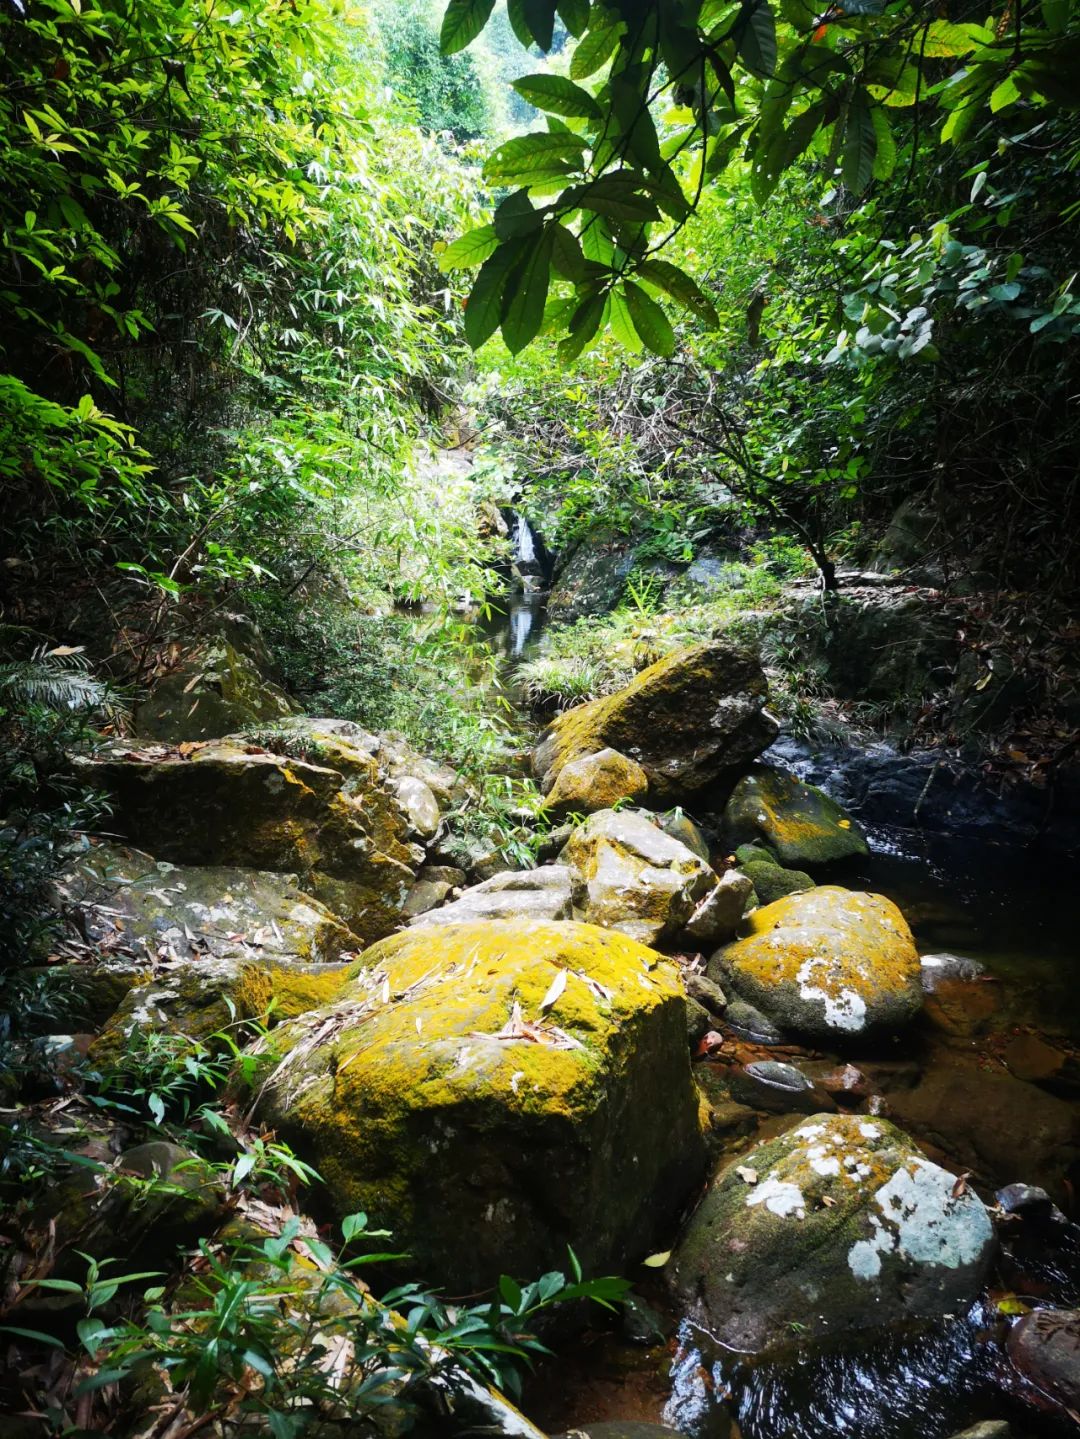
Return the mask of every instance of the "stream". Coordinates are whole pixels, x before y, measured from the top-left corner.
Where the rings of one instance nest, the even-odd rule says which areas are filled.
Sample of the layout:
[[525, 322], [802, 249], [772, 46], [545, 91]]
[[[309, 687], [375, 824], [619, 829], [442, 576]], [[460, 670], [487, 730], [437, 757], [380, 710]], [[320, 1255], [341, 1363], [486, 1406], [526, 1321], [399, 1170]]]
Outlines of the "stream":
[[[989, 1204], [999, 1183], [1055, 1184], [1055, 1197], [1069, 1210], [1080, 1174], [1044, 1173], [1043, 1131], [1063, 1118], [1072, 1125], [1080, 1092], [1080, 947], [1066, 896], [1072, 868], [1065, 856], [1038, 856], [1008, 845], [877, 825], [867, 830], [872, 853], [815, 877], [891, 897], [909, 920], [921, 954], [933, 957], [924, 1014], [900, 1046], [828, 1054], [792, 1045], [770, 1050], [725, 1035], [725, 1048], [697, 1064], [719, 1072], [734, 1059], [779, 1058], [801, 1065], [812, 1079], [847, 1062], [863, 1072], [889, 1114], [939, 1163], [970, 1178]], [[1006, 1244], [985, 1291], [970, 1311], [906, 1333], [868, 1334], [865, 1342], [792, 1352], [788, 1358], [750, 1364], [720, 1354], [671, 1305], [656, 1270], [640, 1270], [637, 1291], [657, 1313], [666, 1338], [636, 1343], [623, 1328], [599, 1326], [575, 1337], [525, 1391], [525, 1412], [551, 1434], [606, 1420], [658, 1424], [693, 1439], [945, 1439], [984, 1419], [1008, 1419], [1019, 1439], [1075, 1433], [1073, 1425], [1037, 1405], [1005, 1355], [1003, 1300], [1067, 1308], [1080, 1304], [1080, 1227], [1070, 1222], [1040, 1244]], [[520, 597], [487, 630], [512, 689], [512, 664], [536, 645], [544, 621], [542, 601], [536, 595]], [[723, 1161], [789, 1126], [795, 1115], [760, 1112], [755, 1133], [730, 1140]]]

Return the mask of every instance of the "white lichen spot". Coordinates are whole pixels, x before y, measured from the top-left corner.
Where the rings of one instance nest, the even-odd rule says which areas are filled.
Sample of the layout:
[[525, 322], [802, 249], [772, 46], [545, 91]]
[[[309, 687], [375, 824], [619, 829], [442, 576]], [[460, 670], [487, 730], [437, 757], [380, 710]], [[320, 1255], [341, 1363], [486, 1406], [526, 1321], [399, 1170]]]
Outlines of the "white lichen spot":
[[846, 986], [839, 986], [832, 991], [812, 982], [818, 967], [828, 963], [823, 958], [810, 958], [805, 961], [796, 974], [796, 980], [801, 998], [810, 1003], [820, 1002], [823, 1006], [825, 1022], [832, 1028], [850, 1032], [858, 1032], [866, 1026], [866, 1002], [858, 992]]
[[767, 1179], [751, 1189], [746, 1200], [746, 1207], [762, 1204], [771, 1212], [779, 1217], [785, 1218], [790, 1217], [805, 1218], [805, 1200], [798, 1186], [791, 1182], [779, 1180], [774, 1170]]
[[812, 1139], [817, 1137], [825, 1132], [825, 1126], [821, 1124], [816, 1125], [806, 1125], [797, 1130], [796, 1134], [798, 1138]]
[[807, 1151], [807, 1161], [814, 1172], [823, 1177], [839, 1176], [841, 1171], [839, 1158], [835, 1155], [828, 1155], [826, 1145], [811, 1146]]
[[880, 1129], [872, 1124], [868, 1123], [861, 1123], [859, 1127], [860, 1134], [865, 1138], [870, 1139], [878, 1138], [882, 1135]]

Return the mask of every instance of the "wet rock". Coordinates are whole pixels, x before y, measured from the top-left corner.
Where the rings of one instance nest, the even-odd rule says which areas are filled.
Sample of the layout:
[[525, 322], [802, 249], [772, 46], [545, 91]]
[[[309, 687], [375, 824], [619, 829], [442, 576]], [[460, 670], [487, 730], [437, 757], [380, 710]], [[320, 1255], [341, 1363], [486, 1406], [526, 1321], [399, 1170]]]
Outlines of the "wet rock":
[[205, 642], [188, 651], [178, 666], [156, 682], [149, 697], [136, 708], [136, 732], [140, 738], [152, 741], [195, 741], [226, 736], [255, 724], [272, 723], [292, 714], [296, 708], [283, 691], [264, 677], [254, 660], [226, 640], [219, 638]]
[[668, 655], [642, 672], [624, 690], [567, 711], [552, 722], [534, 756], [534, 769], [546, 792], [553, 787], [561, 770], [576, 759], [609, 746], [639, 763], [648, 776], [651, 799], [661, 801], [701, 789], [725, 773], [749, 763], [773, 740], [777, 723], [765, 712], [766, 682], [755, 654], [724, 641], [714, 641]]
[[795, 868], [826, 863], [869, 853], [865, 837], [852, 819], [821, 790], [806, 784], [790, 773], [760, 765], [738, 781], [724, 810], [724, 829], [730, 843], [737, 845], [762, 840], [769, 846], [783, 866]]
[[1037, 1388], [1073, 1410], [1080, 1405], [1080, 1311], [1056, 1311], [1044, 1309], [1023, 1316], [1010, 1330], [1007, 1341], [1007, 1351], [1015, 1367]]
[[484, 921], [402, 932], [365, 953], [369, 966], [331, 1006], [275, 1031], [274, 1048], [285, 1060], [265, 1090], [258, 1114], [323, 1174], [328, 1197], [339, 1214], [366, 1211], [376, 1226], [392, 1227], [396, 1246], [410, 1253], [410, 1264], [455, 1293], [488, 1286], [503, 1273], [540, 1273], [563, 1262], [570, 1242], [587, 1271], [601, 1272], [647, 1253], [657, 1227], [671, 1219], [700, 1172], [703, 1154], [696, 1097], [684, 1038], [684, 1001], [676, 974], [657, 955], [622, 935], [574, 923]]
[[826, 1072], [816, 1075], [815, 1082], [825, 1092], [845, 1100], [858, 1101], [869, 1097], [873, 1092], [874, 1087], [872, 1082], [864, 1072], [852, 1064], [848, 1063]]
[[1043, 1085], [1048, 1089], [1066, 1094], [1075, 1094], [1080, 1087], [1080, 1068], [1075, 1057], [1048, 1043], [1035, 1034], [1019, 1034], [1008, 1043], [1002, 1056], [1010, 1072], [1019, 1079]]
[[1080, 1121], [1073, 1106], [1035, 1086], [1002, 1074], [968, 1069], [939, 1069], [930, 1071], [916, 1087], [908, 1090], [886, 1090], [890, 1110], [897, 1122], [934, 1144], [983, 1182], [1000, 1184], [1013, 1181], [1018, 1172], [1063, 1200], [1065, 1194], [1063, 1179], [1080, 1158]]
[[677, 1294], [723, 1346], [753, 1355], [779, 1349], [798, 1339], [811, 1340], [914, 1319], [941, 1315], [968, 1304], [978, 1292], [994, 1251], [993, 1229], [983, 1203], [970, 1191], [953, 1196], [954, 1176], [927, 1160], [904, 1134], [886, 1120], [820, 1114], [753, 1150], [716, 1178], [679, 1244], [670, 1273]]
[[120, 846], [101, 844], [86, 851], [69, 864], [53, 884], [53, 899], [86, 939], [107, 953], [121, 952], [138, 961], [205, 958], [234, 959], [270, 958], [286, 962], [335, 961], [345, 952], [360, 949], [361, 941], [322, 903], [301, 891], [296, 876], [228, 867], [178, 866]]
[[592, 1423], [583, 1428], [573, 1428], [555, 1439], [679, 1439], [683, 1433], [659, 1424], [629, 1420], [615, 1420]]
[[773, 1019], [781, 1028], [815, 1039], [833, 1039], [898, 1028], [911, 1020], [923, 1004], [918, 957], [909, 929], [896, 905], [882, 896], [851, 892], [836, 886], [826, 886], [782, 899], [752, 912], [745, 922], [746, 936], [719, 950], [710, 961], [708, 973]]
[[799, 1113], [812, 1114], [834, 1109], [835, 1105], [828, 1095], [817, 1089], [809, 1078], [793, 1065], [772, 1061], [755, 1061], [742, 1068], [734, 1067], [729, 1074], [729, 1091], [735, 1101], [774, 1113]]
[[571, 872], [565, 865], [547, 865], [531, 871], [507, 871], [466, 890], [453, 902], [419, 915], [412, 927], [430, 928], [489, 919], [510, 919], [559, 921], [572, 919]]
[[[238, 738], [213, 741], [192, 749], [112, 743], [92, 758], [75, 761], [83, 779], [110, 795], [114, 808], [111, 823], [132, 843], [163, 860], [185, 865], [247, 868], [299, 875], [303, 888], [325, 904], [366, 943], [394, 929], [414, 879], [415, 859], [406, 843], [408, 824], [395, 795], [386, 787], [376, 761], [359, 744], [340, 734], [302, 734], [278, 737], [279, 752]], [[291, 752], [319, 755], [319, 762], [294, 757]]]
[[548, 605], [551, 618], [561, 622], [566, 622], [588, 615], [604, 614], [615, 608], [623, 596], [627, 579], [633, 568], [639, 542], [633, 538], [606, 533], [582, 540], [559, 566], [550, 593]]
[[765, 1015], [752, 1005], [740, 999], [736, 998], [729, 1001], [725, 1014], [725, 1021], [739, 1033], [747, 1038], [766, 1045], [783, 1043], [785, 1037], [780, 1029]]
[[611, 808], [620, 801], [641, 802], [648, 792], [648, 777], [639, 764], [613, 749], [606, 748], [571, 761], [563, 766], [546, 798], [546, 805], [553, 817], [559, 818], [571, 813], [588, 814]]
[[735, 935], [744, 913], [750, 904], [753, 887], [748, 877], [736, 870], [729, 870], [720, 876], [718, 883], [703, 898], [685, 925], [685, 934], [688, 940], [706, 949]]
[[978, 961], [968, 957], [947, 953], [923, 954], [920, 958], [923, 986], [927, 993], [933, 993], [944, 983], [955, 981], [967, 983], [980, 979], [985, 972], [985, 966]]
[[571, 870], [574, 910], [584, 921], [620, 931], [643, 943], [654, 944], [677, 935], [694, 916], [701, 902], [719, 886], [711, 868], [683, 845], [666, 834], [641, 813], [608, 810], [594, 815], [574, 831], [560, 858]]
[[1008, 1422], [1003, 1420], [987, 1420], [976, 1424], [953, 1436], [952, 1439], [1011, 1439], [1012, 1431]]
[[623, 1337], [631, 1343], [645, 1347], [649, 1347], [666, 1342], [673, 1329], [673, 1323], [636, 1294], [629, 1294], [620, 1307], [620, 1326]]

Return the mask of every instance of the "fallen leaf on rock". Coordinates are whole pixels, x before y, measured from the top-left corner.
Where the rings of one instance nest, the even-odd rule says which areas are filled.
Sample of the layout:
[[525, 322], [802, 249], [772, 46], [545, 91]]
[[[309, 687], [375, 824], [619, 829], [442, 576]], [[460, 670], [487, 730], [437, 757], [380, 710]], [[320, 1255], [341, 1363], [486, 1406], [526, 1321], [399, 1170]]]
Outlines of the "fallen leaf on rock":
[[749, 1185], [753, 1185], [757, 1183], [759, 1178], [758, 1172], [754, 1169], [748, 1166], [737, 1166], [735, 1170], [738, 1177], [745, 1183]]
[[567, 981], [567, 970], [559, 969], [540, 1005], [541, 1014], [545, 1013], [555, 1005], [565, 990]]
[[970, 1172], [965, 1172], [957, 1177], [952, 1188], [951, 1195], [953, 1199], [959, 1198], [968, 1193], [968, 1185], [967, 1181], [971, 1178]]
[[821, 1202], [824, 1207], [834, 1207], [837, 1201], [832, 1195], [822, 1195]]
[[645, 1267], [658, 1268], [663, 1267], [671, 1257], [672, 1251], [664, 1251], [649, 1256], [641, 1262]]
[[709, 1031], [702, 1038], [695, 1052], [695, 1057], [704, 1057], [721, 1048], [724, 1042], [723, 1036], [715, 1031]]

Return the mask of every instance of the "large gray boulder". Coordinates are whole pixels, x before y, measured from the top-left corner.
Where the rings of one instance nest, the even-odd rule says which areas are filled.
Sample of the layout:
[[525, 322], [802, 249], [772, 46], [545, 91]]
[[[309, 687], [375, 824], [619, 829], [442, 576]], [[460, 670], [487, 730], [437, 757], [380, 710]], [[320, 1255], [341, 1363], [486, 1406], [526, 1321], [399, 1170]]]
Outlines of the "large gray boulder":
[[962, 1309], [976, 1298], [996, 1247], [992, 1225], [982, 1201], [970, 1189], [957, 1189], [954, 1176], [927, 1159], [896, 1126], [879, 1118], [818, 1114], [753, 1150], [717, 1176], [680, 1241], [672, 1268], [673, 1287], [702, 1325], [726, 1349], [757, 1355], [793, 1344], [910, 1320], [931, 1318]]
[[274, 723], [294, 713], [296, 707], [279, 687], [267, 679], [250, 656], [222, 637], [205, 641], [187, 651], [178, 664], [155, 683], [148, 698], [136, 707], [136, 734], [147, 740], [177, 742], [219, 738], [254, 724]]

